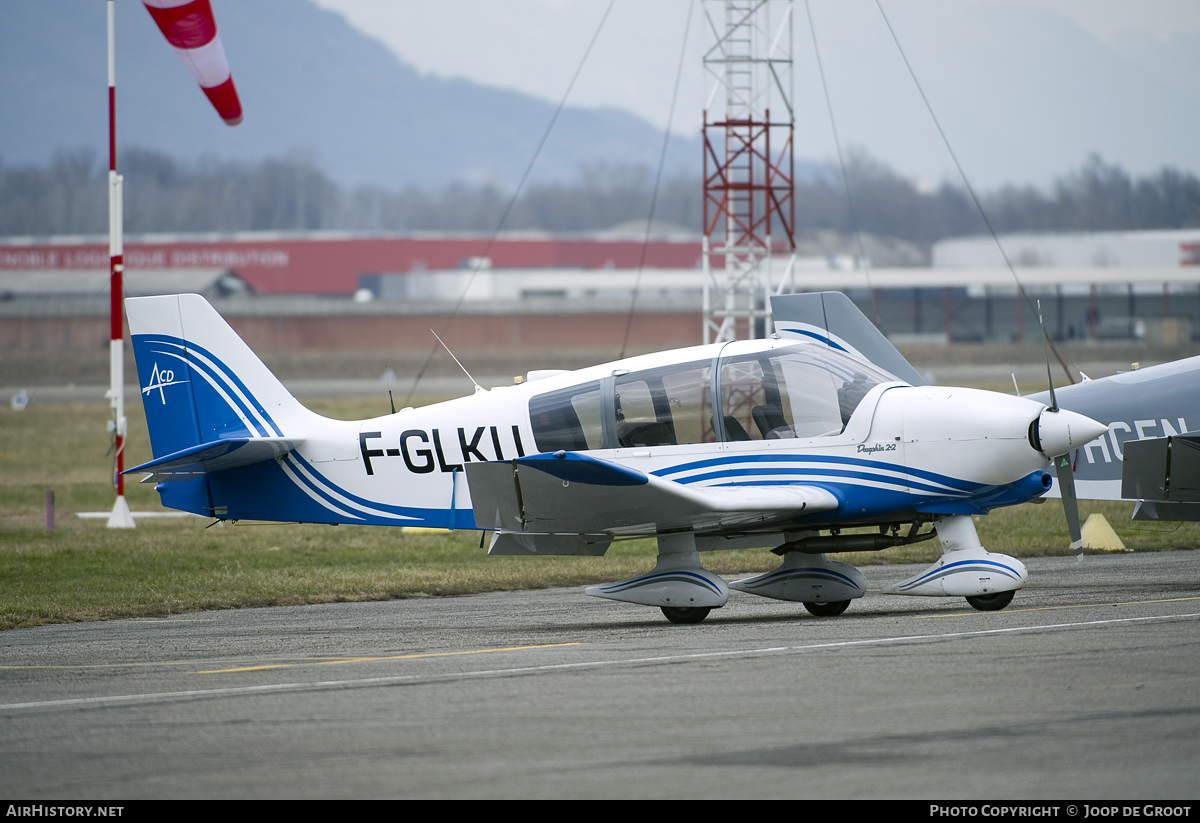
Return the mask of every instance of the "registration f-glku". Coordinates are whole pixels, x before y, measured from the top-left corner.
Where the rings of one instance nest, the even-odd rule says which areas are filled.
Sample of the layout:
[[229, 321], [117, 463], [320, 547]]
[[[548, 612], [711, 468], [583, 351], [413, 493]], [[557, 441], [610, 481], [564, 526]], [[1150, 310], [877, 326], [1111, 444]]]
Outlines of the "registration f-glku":
[[[651, 354], [475, 393], [471, 396], [358, 422], [329, 420], [302, 407], [202, 296], [177, 295], [127, 299], [126, 304], [154, 459], [128, 471], [148, 474], [165, 506], [221, 519], [431, 527], [491, 531], [489, 555], [603, 555], [614, 540], [655, 537], [660, 554], [649, 574], [585, 590], [594, 596], [660, 608], [672, 622], [697, 622], [727, 602], [731, 590], [801, 603], [814, 615], [837, 615], [867, 590], [861, 571], [826, 554], [885, 549], [938, 537], [944, 553], [931, 567], [883, 591], [897, 595], [962, 596], [977, 609], [1002, 609], [1029, 578], [1021, 561], [982, 548], [971, 516], [1040, 498], [1054, 486], [1054, 461], [1108, 431], [1106, 425], [1051, 403], [972, 389], [929, 387], [841, 293], [776, 297], [777, 338], [710, 345]], [[783, 558], [775, 571], [730, 583], [701, 567], [700, 552], [770, 547]], [[850, 318], [843, 336], [803, 318]], [[1059, 465], [1059, 487], [1071, 491], [1070, 463]]]

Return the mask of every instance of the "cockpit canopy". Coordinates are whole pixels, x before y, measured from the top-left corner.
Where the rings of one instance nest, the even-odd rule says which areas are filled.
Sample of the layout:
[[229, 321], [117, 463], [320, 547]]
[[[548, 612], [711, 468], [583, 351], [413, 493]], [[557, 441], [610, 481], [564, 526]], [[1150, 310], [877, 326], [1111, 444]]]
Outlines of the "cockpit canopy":
[[538, 451], [607, 449], [832, 436], [841, 433], [864, 396], [877, 384], [896, 381], [897, 377], [835, 349], [820, 345], [754, 341], [725, 345], [718, 358], [685, 362], [628, 372], [618, 370], [608, 377], [535, 396], [530, 401], [530, 418]]

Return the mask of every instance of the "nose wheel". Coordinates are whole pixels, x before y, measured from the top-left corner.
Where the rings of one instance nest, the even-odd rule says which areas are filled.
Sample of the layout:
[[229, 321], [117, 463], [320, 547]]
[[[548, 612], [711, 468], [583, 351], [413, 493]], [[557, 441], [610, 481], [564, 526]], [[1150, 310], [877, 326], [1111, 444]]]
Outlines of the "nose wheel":
[[814, 616], [821, 617], [828, 617], [837, 616], [845, 612], [850, 604], [850, 600], [842, 600], [844, 601], [822, 602], [803, 602], [805, 609]]
[[1004, 609], [1013, 599], [1015, 592], [1011, 590], [987, 595], [969, 596], [965, 598], [970, 605], [977, 610], [984, 611], [998, 611]]
[[709, 615], [711, 608], [695, 607], [669, 607], [663, 606], [661, 609], [665, 617], [671, 622], [677, 624], [694, 624], [702, 622]]

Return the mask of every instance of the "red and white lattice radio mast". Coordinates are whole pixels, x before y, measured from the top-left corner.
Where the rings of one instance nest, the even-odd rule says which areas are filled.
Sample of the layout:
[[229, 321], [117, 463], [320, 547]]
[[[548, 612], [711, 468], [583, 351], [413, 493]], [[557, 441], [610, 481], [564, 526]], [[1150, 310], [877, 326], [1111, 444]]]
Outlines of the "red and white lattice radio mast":
[[[705, 53], [702, 64], [714, 83], [704, 114], [704, 230], [702, 263], [704, 271], [703, 337], [705, 343], [764, 337], [773, 331], [770, 304], [774, 281], [781, 286], [794, 264], [795, 240], [794, 174], [793, 151], [792, 0], [705, 0], [704, 7], [709, 29], [717, 35], [715, 43]], [[787, 257], [786, 270], [775, 276], [772, 263], [774, 257]]]

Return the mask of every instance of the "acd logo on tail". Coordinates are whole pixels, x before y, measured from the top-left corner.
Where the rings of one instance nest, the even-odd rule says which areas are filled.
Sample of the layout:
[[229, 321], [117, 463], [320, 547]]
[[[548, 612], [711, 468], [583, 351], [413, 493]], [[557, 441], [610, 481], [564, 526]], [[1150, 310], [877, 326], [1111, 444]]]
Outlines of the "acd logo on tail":
[[168, 369], [160, 370], [156, 361], [153, 367], [149, 385], [142, 388], [143, 395], [147, 395], [154, 390], [159, 390], [161, 403], [165, 406], [165, 395], [162, 390], [167, 386], [190, 382], [185, 380], [179, 381], [174, 381], [174, 375], [173, 370]]

